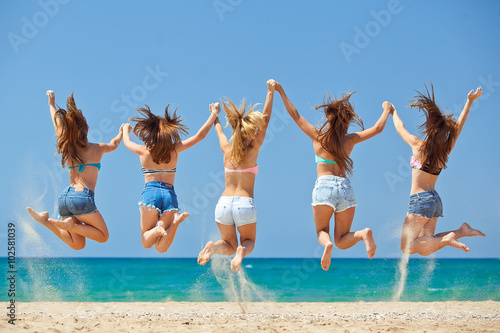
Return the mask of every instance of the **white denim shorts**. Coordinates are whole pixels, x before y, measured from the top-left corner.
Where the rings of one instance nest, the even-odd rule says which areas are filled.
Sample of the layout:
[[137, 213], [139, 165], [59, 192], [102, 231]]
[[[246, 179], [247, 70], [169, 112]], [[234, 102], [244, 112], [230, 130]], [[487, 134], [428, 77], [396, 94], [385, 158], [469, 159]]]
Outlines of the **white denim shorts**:
[[215, 210], [215, 218], [216, 222], [226, 225], [233, 225], [240, 226], [256, 222], [257, 211], [255, 206], [254, 199], [249, 197], [227, 196], [221, 196], [217, 204]]
[[317, 178], [312, 194], [312, 206], [321, 205], [327, 205], [333, 208], [335, 212], [340, 212], [352, 207], [357, 206], [353, 188], [348, 178], [335, 176], [321, 176]]

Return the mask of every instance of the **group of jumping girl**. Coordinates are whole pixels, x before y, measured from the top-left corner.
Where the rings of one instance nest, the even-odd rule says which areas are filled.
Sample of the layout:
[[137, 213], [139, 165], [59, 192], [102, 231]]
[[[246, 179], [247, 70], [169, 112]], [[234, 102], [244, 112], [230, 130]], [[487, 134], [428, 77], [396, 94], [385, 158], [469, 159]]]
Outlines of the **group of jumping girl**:
[[[435, 234], [436, 222], [443, 213], [442, 201], [435, 189], [435, 184], [462, 130], [474, 100], [482, 95], [481, 88], [469, 92], [465, 106], [457, 121], [450, 115], [442, 114], [435, 101], [433, 87], [417, 94], [410, 106], [424, 112], [426, 120], [420, 127], [421, 139], [408, 132], [393, 105], [387, 101], [382, 104], [383, 113], [373, 127], [364, 130], [362, 120], [355, 112], [350, 100], [352, 93], [347, 93], [337, 100], [327, 97], [323, 104], [315, 107], [324, 111], [326, 120], [320, 128], [316, 128], [300, 115], [279, 83], [271, 79], [267, 83], [267, 94], [262, 113], [255, 110], [255, 105], [247, 107], [244, 99], [238, 108], [230, 99], [221, 102], [228, 122], [232, 129], [232, 137], [228, 140], [219, 119], [221, 109], [219, 103], [209, 104], [210, 116], [194, 136], [181, 141], [181, 134], [187, 134], [187, 128], [177, 114], [166, 109], [163, 117], [153, 114], [148, 106], [137, 109], [139, 115], [130, 119], [136, 125], [122, 124], [117, 136], [108, 143], [89, 143], [87, 137], [89, 128], [81, 110], [77, 108], [72, 94], [67, 100], [66, 110], [56, 107], [54, 91], [47, 91], [51, 116], [57, 138], [57, 153], [62, 155], [61, 164], [69, 169], [70, 184], [58, 198], [59, 219], [50, 218], [48, 212], [37, 212], [27, 206], [29, 214], [75, 250], [83, 249], [87, 238], [99, 242], [106, 242], [109, 236], [106, 224], [94, 201], [94, 192], [103, 154], [114, 151], [123, 139], [125, 147], [139, 156], [146, 184], [140, 202], [141, 243], [146, 248], [154, 247], [159, 252], [166, 252], [173, 242], [178, 226], [189, 214], [179, 212], [177, 197], [174, 188], [174, 182], [179, 154], [203, 140], [213, 125], [219, 140], [225, 172], [225, 188], [215, 208], [215, 219], [221, 238], [215, 242], [209, 241], [198, 256], [198, 264], [205, 265], [214, 254], [235, 255], [231, 262], [231, 270], [238, 271], [243, 259], [253, 251], [256, 237], [257, 210], [254, 201], [254, 183], [259, 171], [257, 161], [271, 116], [274, 92], [278, 91], [289, 114], [302, 131], [312, 140], [317, 166], [317, 178], [312, 194], [312, 207], [318, 242], [324, 247], [321, 265], [324, 270], [329, 270], [334, 243], [340, 249], [348, 249], [363, 240], [369, 259], [375, 255], [376, 247], [371, 229], [367, 228], [352, 232], [351, 227], [355, 213], [356, 199], [348, 176], [352, 175], [353, 165], [350, 155], [355, 145], [369, 139], [382, 132], [391, 114], [398, 133], [411, 148], [413, 155], [409, 162], [412, 168], [412, 181], [408, 211], [402, 228], [401, 249], [404, 254], [429, 255], [446, 246], [452, 246], [468, 252], [469, 248], [457, 239], [467, 236], [485, 236], [481, 232], [464, 223], [456, 230]], [[360, 132], [348, 133], [349, 126], [354, 123], [362, 127]], [[140, 145], [130, 141], [131, 130], [145, 145]], [[333, 243], [330, 235], [330, 221], [334, 214]]]

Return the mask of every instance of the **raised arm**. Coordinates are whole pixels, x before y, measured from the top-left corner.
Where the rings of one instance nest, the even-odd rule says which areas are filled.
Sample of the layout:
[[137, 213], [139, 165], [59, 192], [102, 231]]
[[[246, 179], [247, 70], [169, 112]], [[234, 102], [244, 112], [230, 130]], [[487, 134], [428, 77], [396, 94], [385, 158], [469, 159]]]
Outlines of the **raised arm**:
[[125, 124], [122, 124], [119, 130], [119, 132], [117, 136], [112, 139], [109, 143], [101, 143], [98, 145], [102, 148], [103, 152], [104, 153], [108, 153], [113, 151], [116, 150], [120, 143], [122, 139], [123, 135], [123, 128]]
[[393, 114], [393, 119], [394, 125], [397, 131], [397, 132], [409, 146], [413, 148], [414, 146], [418, 145], [418, 138], [415, 136], [411, 134], [405, 129], [403, 121], [401, 119], [398, 114], [396, 109], [394, 107]]
[[383, 113], [377, 121], [374, 126], [365, 130], [351, 134], [349, 135], [355, 144], [362, 142], [369, 139], [382, 132], [385, 127], [386, 123], [388, 119], [389, 115], [393, 113], [394, 109], [393, 105], [386, 101], [382, 104], [383, 109]]
[[[225, 134], [222, 126], [220, 122], [218, 116], [214, 123], [214, 128], [218, 137], [221, 150], [224, 152], [229, 148], [230, 148], [230, 144]], [[214, 103], [216, 104], [211, 104], [211, 108], [212, 106], [215, 108], [220, 110], [220, 104], [218, 103]]]
[[56, 134], [58, 134], [58, 127], [56, 121], [56, 114], [57, 110], [55, 104], [55, 96], [54, 91], [50, 90], [49, 89], [46, 93], [46, 94], [48, 97], [48, 103], [50, 111], [51, 117], [51, 119], [53, 123]]
[[129, 132], [132, 130], [132, 126], [128, 123], [127, 123], [123, 125], [122, 124], [122, 129], [124, 145], [132, 152], [138, 155], [141, 155], [147, 151], [146, 147], [135, 143], [131, 141]]
[[480, 86], [476, 91], [472, 90], [468, 93], [467, 100], [465, 105], [458, 119], [457, 124], [457, 134], [456, 138], [458, 139], [458, 137], [460, 134], [467, 119], [473, 102], [482, 95], [482, 89]]
[[254, 139], [257, 144], [262, 145], [264, 141], [267, 130], [270, 120], [272, 112], [273, 101], [274, 93], [276, 86], [277, 82], [271, 79], [266, 82], [268, 90], [266, 96], [266, 98], [262, 114], [265, 116], [264, 120], [264, 124], [263, 128], [259, 131]]
[[210, 105], [209, 108], [211, 112], [210, 116], [207, 120], [198, 131], [195, 135], [183, 141], [175, 148], [177, 152], [181, 152], [188, 149], [192, 147], [204, 139], [207, 135], [212, 125], [218, 117], [220, 113], [220, 107], [217, 109]]
[[278, 91], [282, 99], [286, 109], [289, 114], [302, 131], [307, 135], [313, 140], [316, 140], [318, 136], [318, 130], [312, 125], [304, 118], [300, 115], [285, 93], [283, 87], [278, 83], [276, 89]]

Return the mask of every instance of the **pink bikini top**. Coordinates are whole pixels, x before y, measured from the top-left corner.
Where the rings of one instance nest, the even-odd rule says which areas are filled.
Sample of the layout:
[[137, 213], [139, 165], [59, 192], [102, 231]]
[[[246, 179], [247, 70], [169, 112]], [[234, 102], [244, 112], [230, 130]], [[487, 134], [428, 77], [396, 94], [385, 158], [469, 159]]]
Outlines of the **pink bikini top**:
[[430, 172], [428, 167], [422, 167], [422, 162], [414, 158], [414, 156], [412, 156], [410, 160], [410, 166], [415, 169], [418, 169], [422, 171], [436, 176], [440, 174], [442, 169], [438, 169], [438, 171], [434, 173], [432, 173]]
[[234, 169], [230, 169], [225, 167], [225, 172], [237, 172], [239, 173], [248, 172], [255, 173], [253, 174], [257, 175], [259, 170], [257, 164], [256, 166], [249, 168], [238, 170]]

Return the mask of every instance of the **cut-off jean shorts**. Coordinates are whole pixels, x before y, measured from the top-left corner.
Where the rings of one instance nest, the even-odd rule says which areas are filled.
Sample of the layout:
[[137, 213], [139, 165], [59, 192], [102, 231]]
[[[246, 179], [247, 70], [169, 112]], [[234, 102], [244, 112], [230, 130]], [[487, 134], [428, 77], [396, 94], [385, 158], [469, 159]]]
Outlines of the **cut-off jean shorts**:
[[143, 191], [141, 199], [138, 204], [142, 207], [144, 206], [158, 211], [158, 216], [163, 215], [167, 211], [179, 211], [177, 197], [175, 192], [174, 187], [167, 183], [156, 181], [151, 181], [146, 183]]
[[349, 208], [357, 206], [353, 188], [348, 178], [329, 175], [317, 177], [312, 194], [312, 206], [323, 205], [327, 205], [333, 208], [335, 212], [341, 212]]
[[248, 197], [230, 196], [221, 196], [217, 204], [215, 210], [215, 218], [216, 222], [226, 225], [233, 225], [240, 226], [256, 222], [257, 211], [253, 198]]
[[438, 193], [434, 190], [432, 191], [426, 191], [414, 194], [410, 196], [408, 214], [412, 214], [416, 215], [430, 219], [443, 216], [443, 207], [441, 199]]
[[63, 219], [74, 216], [75, 217], [92, 214], [98, 211], [95, 204], [94, 197], [94, 192], [89, 189], [81, 187], [73, 187], [69, 186], [61, 193], [58, 199], [58, 204], [59, 216]]

